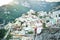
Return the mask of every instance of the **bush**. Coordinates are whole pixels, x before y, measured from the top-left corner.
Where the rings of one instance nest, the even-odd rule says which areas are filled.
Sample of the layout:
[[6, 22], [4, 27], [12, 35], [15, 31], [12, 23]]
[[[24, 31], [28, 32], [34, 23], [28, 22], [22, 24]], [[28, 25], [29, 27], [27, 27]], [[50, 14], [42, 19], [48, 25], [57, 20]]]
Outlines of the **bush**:
[[7, 40], [8, 40], [13, 36], [9, 34], [6, 39]]
[[0, 29], [0, 39], [2, 39], [5, 35], [7, 31], [8, 30], [2, 29]]
[[29, 31], [28, 34], [33, 34], [33, 31]]
[[43, 23], [43, 28], [47, 28], [46, 25], [46, 23]]

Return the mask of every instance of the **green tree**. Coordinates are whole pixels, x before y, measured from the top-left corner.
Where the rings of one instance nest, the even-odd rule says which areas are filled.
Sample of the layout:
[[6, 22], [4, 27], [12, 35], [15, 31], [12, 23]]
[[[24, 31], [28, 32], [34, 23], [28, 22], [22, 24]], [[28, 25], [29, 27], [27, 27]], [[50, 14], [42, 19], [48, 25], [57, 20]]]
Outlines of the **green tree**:
[[4, 37], [7, 31], [8, 30], [2, 29], [0, 29], [0, 40]]

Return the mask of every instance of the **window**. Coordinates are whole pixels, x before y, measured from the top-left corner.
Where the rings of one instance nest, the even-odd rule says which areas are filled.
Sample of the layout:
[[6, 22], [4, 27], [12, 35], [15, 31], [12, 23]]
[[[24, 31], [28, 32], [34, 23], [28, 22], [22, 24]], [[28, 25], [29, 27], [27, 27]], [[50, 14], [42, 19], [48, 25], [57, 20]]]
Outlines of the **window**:
[[56, 16], [57, 18], [57, 15]]
[[49, 21], [50, 20], [45, 21], [48, 23]]
[[42, 16], [39, 17], [42, 18]]
[[60, 13], [59, 16], [60, 18]]

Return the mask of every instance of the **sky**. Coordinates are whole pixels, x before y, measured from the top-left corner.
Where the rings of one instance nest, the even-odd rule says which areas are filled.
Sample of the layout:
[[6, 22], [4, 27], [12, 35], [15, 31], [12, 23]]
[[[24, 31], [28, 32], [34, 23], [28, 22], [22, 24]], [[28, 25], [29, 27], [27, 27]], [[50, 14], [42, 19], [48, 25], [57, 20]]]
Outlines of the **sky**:
[[45, 0], [48, 2], [60, 2], [60, 0]]
[[33, 1], [42, 1], [53, 2], [60, 2], [60, 0], [30, 0]]
[[[0, 6], [6, 5], [12, 3], [10, 2], [15, 2], [12, 0], [0, 0]], [[36, 1], [34, 2], [41, 1], [52, 2], [60, 2], [60, 0], [29, 0], [32, 1]], [[26, 6], [29, 5], [30, 4], [28, 4], [27, 3], [23, 4], [21, 4]], [[27, 5], [25, 5], [25, 4], [27, 4]], [[21, 1], [22, 1], [23, 0], [21, 0]]]
[[14, 0], [0, 0], [0, 6], [6, 5], [12, 2]]

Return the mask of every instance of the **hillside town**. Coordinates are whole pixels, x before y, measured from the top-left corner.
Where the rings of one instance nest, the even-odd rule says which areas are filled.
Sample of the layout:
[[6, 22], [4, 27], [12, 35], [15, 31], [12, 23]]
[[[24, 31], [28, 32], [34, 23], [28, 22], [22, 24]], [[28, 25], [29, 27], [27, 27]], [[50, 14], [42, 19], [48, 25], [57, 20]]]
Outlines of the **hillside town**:
[[[10, 34], [11, 34], [13, 39], [16, 38], [21, 38], [23, 40], [34, 40], [34, 38], [35, 36], [40, 34], [42, 31], [42, 29], [47, 28], [56, 28], [60, 27], [60, 12], [59, 11], [49, 12], [48, 13], [46, 12], [41, 11], [37, 12], [33, 11], [35, 10], [30, 10], [29, 12], [22, 14], [22, 16], [18, 18], [14, 19], [16, 20], [11, 23], [10, 21], [5, 27], [5, 29], [8, 30], [10, 29]], [[30, 34], [30, 35], [29, 36], [29, 34]], [[26, 36], [27, 36], [27, 37], [26, 38]]]
[[60, 0], [0, 0], [0, 40], [60, 40]]

